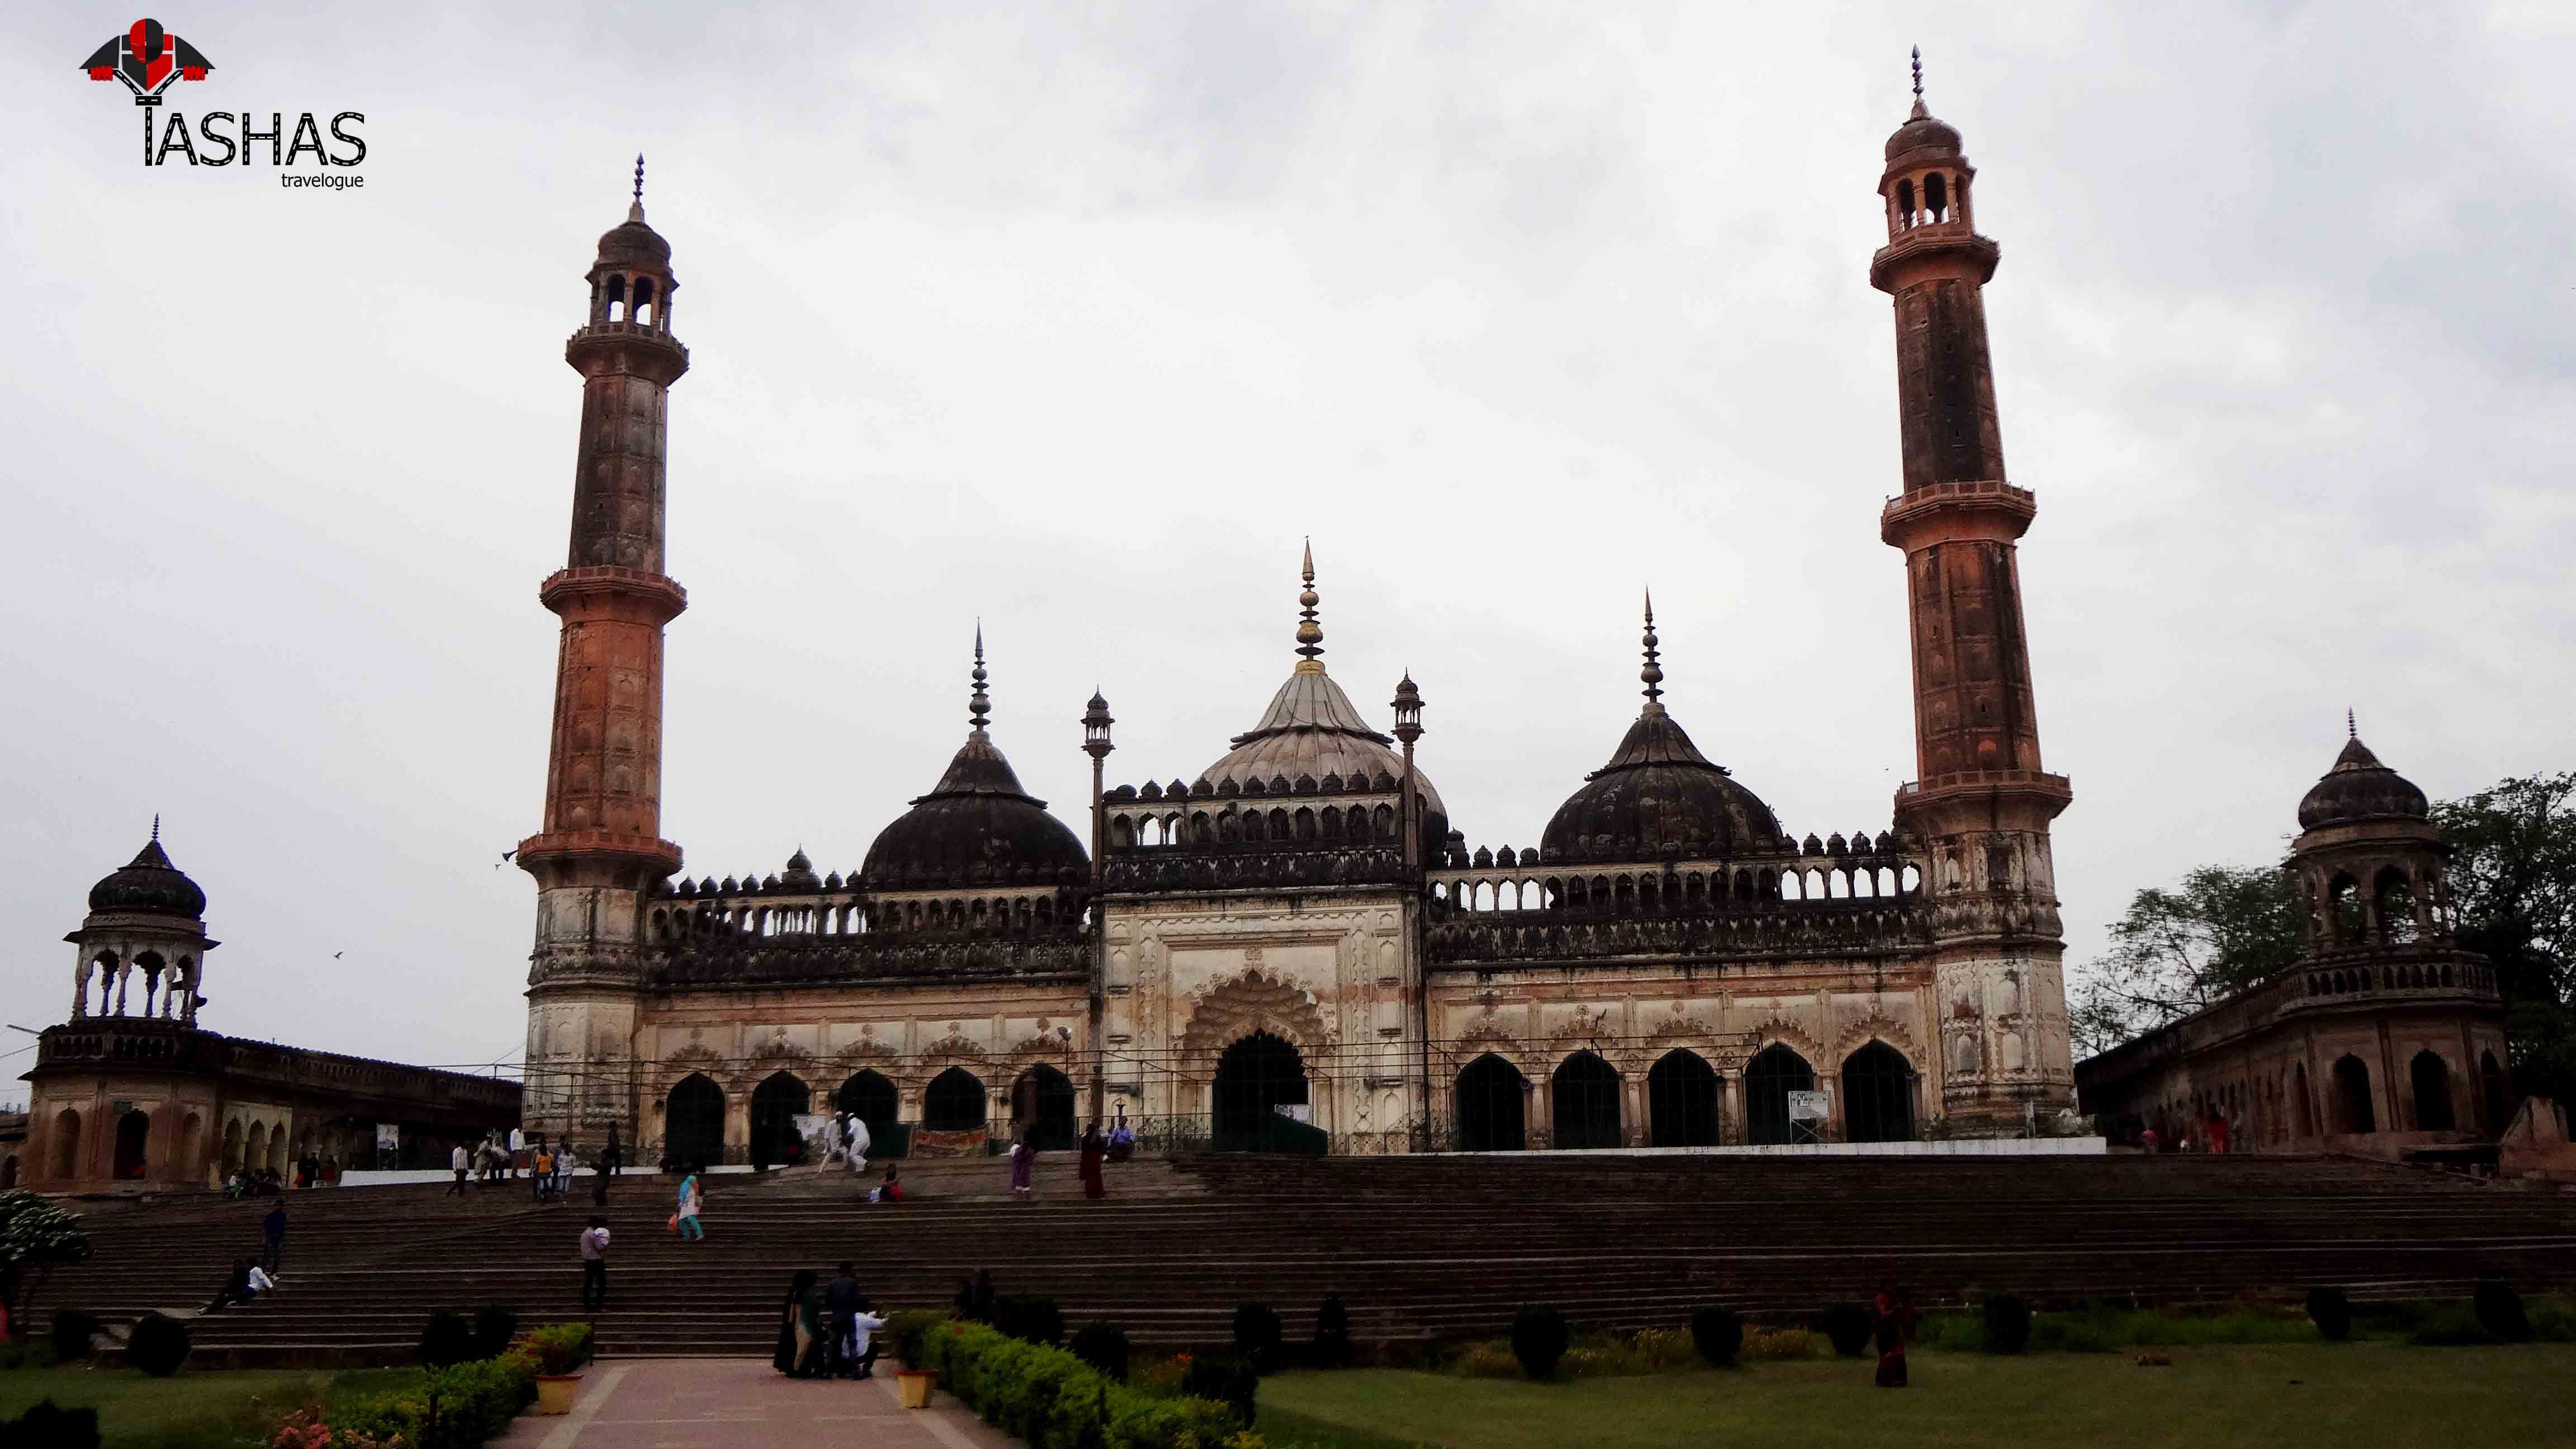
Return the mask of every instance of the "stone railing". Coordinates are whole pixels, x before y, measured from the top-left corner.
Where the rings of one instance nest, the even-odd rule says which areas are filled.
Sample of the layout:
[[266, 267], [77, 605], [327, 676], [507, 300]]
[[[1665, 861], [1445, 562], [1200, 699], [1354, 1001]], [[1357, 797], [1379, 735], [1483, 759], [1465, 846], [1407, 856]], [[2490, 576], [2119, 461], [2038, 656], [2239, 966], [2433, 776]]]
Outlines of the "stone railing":
[[521, 1088], [516, 1082], [426, 1067], [353, 1057], [265, 1042], [242, 1040], [172, 1022], [91, 1018], [50, 1028], [39, 1037], [39, 1070], [91, 1067], [156, 1069], [221, 1074], [232, 1080], [303, 1092], [426, 1105], [448, 1105], [516, 1112]]
[[1143, 847], [1104, 855], [1102, 889], [1111, 892], [1242, 890], [1337, 886], [1403, 886], [1420, 875], [1405, 866], [1401, 851], [1391, 846], [1351, 846], [1283, 850], [1274, 844], [1238, 844], [1232, 845]]
[[1427, 959], [1434, 965], [1448, 967], [1672, 956], [1761, 959], [1849, 954], [1879, 954], [1931, 945], [1929, 917], [1913, 900], [1863, 900], [1765, 903], [1761, 909], [1728, 909], [1720, 913], [1645, 917], [1593, 917], [1544, 912], [1484, 915], [1435, 921], [1426, 931]]
[[757, 936], [724, 933], [664, 944], [649, 960], [648, 980], [665, 988], [733, 988], [752, 983], [813, 984], [992, 979], [1020, 980], [1086, 977], [1092, 960], [1090, 941], [1079, 933], [1043, 939], [999, 938], [971, 933], [917, 933], [849, 936], [807, 935]]

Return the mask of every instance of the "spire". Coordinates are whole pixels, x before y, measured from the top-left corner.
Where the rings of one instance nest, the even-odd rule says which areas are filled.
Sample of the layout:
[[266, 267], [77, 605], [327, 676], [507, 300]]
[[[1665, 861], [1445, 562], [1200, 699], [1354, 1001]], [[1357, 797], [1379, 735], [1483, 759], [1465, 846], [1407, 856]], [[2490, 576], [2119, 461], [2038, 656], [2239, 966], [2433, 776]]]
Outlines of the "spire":
[[973, 732], [980, 735], [986, 731], [986, 717], [990, 711], [990, 704], [986, 689], [987, 671], [984, 664], [984, 649], [979, 618], [975, 627], [974, 664], [972, 671], [973, 690], [970, 699], [970, 719]]
[[644, 213], [641, 204], [641, 196], [644, 172], [644, 156], [639, 152], [635, 164], [633, 186], [633, 195], [628, 220], [639, 223], [644, 221]]
[[1923, 96], [1922, 68], [1920, 46], [1912, 47], [1912, 88], [1914, 97], [1910, 114], [1911, 118], [1923, 118], [1929, 115]]
[[1315, 575], [1310, 538], [1305, 545], [1302, 567], [1303, 588], [1299, 596], [1301, 607], [1300, 622], [1295, 635], [1299, 645], [1295, 652], [1302, 658], [1297, 672], [1319, 673], [1324, 671], [1320, 661], [1322, 632], [1316, 617], [1319, 598], [1313, 586]]
[[1643, 693], [1647, 701], [1644, 712], [1651, 715], [1665, 713], [1659, 701], [1661, 693], [1660, 684], [1664, 676], [1659, 664], [1659, 640], [1655, 630], [1650, 588], [1645, 592], [1644, 629], [1642, 640], [1644, 663], [1639, 675], [1644, 685]]
[[2354, 710], [2348, 706], [2347, 713], [2347, 723], [2348, 741], [2357, 741], [2357, 724]]
[[160, 816], [156, 811], [152, 824], [150, 840], [157, 843], [160, 824]]

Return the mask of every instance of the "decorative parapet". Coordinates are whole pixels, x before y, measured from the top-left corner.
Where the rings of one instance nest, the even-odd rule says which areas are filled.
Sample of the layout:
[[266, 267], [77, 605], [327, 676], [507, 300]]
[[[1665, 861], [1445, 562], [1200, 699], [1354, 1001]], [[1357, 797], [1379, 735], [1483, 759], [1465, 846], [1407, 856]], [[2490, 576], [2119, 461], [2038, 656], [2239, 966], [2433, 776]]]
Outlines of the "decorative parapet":
[[1912, 900], [1783, 901], [1690, 915], [1593, 917], [1542, 911], [1437, 920], [1426, 931], [1427, 959], [1435, 966], [1457, 969], [1635, 958], [1697, 957], [1712, 960], [1884, 956], [1930, 947], [1932, 938], [1928, 914]]
[[664, 989], [735, 988], [752, 984], [888, 984], [982, 980], [1087, 979], [1092, 950], [1086, 937], [1077, 934], [1045, 939], [996, 938], [968, 933], [758, 936], [728, 931], [664, 944], [648, 961], [648, 984]]
[[221, 1075], [230, 1081], [389, 1102], [488, 1109], [516, 1113], [521, 1087], [513, 1081], [235, 1038], [178, 1023], [139, 1018], [90, 1018], [46, 1029], [39, 1037], [37, 1071], [41, 1073], [103, 1068], [144, 1069]]

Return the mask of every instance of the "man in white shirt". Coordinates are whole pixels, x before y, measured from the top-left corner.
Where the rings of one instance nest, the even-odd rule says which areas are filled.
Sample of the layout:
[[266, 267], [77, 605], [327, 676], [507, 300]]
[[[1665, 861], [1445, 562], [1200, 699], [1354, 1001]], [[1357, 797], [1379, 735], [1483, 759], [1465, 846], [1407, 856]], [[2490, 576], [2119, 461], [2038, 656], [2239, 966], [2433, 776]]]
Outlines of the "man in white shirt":
[[254, 1297], [264, 1296], [275, 1293], [277, 1285], [275, 1279], [255, 1263], [249, 1267], [247, 1275], [248, 1292]]
[[451, 1151], [451, 1168], [454, 1176], [449, 1195], [460, 1196], [465, 1194], [470, 1167], [470, 1158], [467, 1148], [460, 1141]]
[[847, 1120], [845, 1147], [847, 1167], [853, 1173], [864, 1172], [867, 1164], [867, 1155], [872, 1146], [872, 1140], [864, 1120], [853, 1113]]
[[850, 1317], [847, 1347], [848, 1361], [858, 1365], [854, 1378], [869, 1378], [879, 1350], [872, 1338], [873, 1332], [887, 1327], [887, 1320], [872, 1314], [868, 1301], [863, 1297], [856, 1312]]
[[607, 1267], [605, 1256], [611, 1238], [604, 1216], [593, 1215], [579, 1239], [579, 1249], [583, 1272], [581, 1301], [584, 1311], [594, 1311], [603, 1306], [607, 1287]]

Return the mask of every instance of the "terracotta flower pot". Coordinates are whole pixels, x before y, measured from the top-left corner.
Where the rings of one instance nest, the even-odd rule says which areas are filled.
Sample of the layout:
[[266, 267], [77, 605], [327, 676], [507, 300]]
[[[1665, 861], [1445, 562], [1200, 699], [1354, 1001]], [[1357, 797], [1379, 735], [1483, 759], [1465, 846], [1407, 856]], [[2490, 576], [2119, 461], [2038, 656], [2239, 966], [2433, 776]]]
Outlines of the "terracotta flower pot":
[[899, 1370], [896, 1375], [902, 1408], [921, 1409], [928, 1406], [936, 1377], [933, 1372], [917, 1370]]
[[552, 1375], [540, 1374], [536, 1376], [538, 1395], [535, 1412], [542, 1415], [560, 1415], [569, 1413], [574, 1405], [581, 1376], [577, 1374]]

